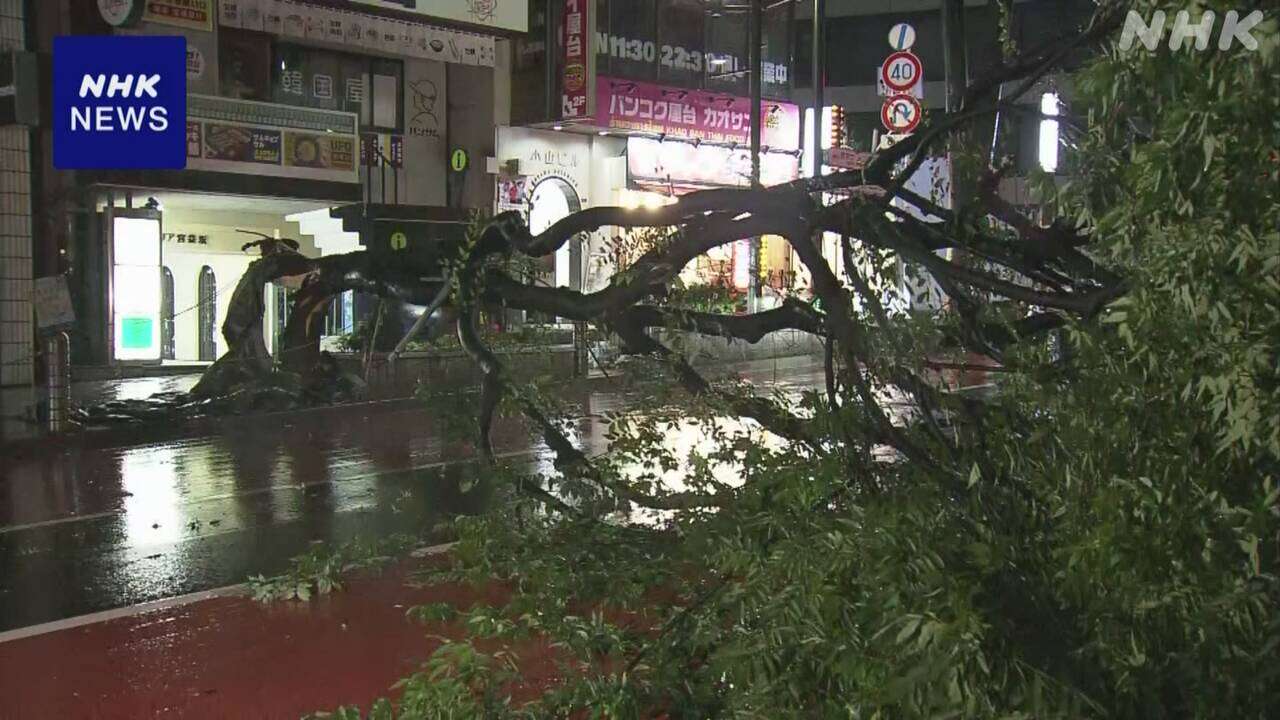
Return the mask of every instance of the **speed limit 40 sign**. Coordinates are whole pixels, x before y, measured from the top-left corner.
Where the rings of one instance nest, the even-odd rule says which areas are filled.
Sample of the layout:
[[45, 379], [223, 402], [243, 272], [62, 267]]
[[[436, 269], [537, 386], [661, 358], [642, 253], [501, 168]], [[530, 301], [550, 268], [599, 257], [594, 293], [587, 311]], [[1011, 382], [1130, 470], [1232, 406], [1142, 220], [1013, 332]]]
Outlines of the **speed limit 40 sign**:
[[904, 93], [909, 91], [921, 81], [923, 72], [920, 60], [912, 53], [905, 51], [898, 51], [888, 56], [881, 67], [881, 78], [884, 84], [894, 93]]

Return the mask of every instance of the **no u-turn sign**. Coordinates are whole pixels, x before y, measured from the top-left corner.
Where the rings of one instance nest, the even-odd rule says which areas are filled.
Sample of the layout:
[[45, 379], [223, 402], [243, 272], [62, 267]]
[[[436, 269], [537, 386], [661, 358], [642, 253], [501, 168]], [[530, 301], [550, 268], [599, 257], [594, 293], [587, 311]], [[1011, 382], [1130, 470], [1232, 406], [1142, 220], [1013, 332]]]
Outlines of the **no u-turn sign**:
[[910, 95], [894, 95], [886, 100], [882, 107], [881, 115], [882, 123], [886, 129], [893, 133], [904, 134], [912, 132], [921, 121], [922, 109], [918, 101]]

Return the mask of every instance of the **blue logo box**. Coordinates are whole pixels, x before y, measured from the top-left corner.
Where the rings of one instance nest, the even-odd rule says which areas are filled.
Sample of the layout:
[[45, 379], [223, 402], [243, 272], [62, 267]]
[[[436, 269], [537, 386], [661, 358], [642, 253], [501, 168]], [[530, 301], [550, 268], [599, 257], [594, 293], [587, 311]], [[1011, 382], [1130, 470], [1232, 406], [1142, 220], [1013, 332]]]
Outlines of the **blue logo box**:
[[54, 164], [58, 169], [180, 169], [186, 166], [186, 39], [178, 36], [67, 36], [54, 38], [53, 66]]

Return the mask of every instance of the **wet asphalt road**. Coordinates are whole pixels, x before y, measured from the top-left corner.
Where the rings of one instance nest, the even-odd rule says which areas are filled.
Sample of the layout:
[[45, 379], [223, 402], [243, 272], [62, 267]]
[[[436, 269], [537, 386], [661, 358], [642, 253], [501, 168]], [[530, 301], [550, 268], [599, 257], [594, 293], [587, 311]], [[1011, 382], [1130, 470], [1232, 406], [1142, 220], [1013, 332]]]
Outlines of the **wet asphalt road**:
[[[459, 491], [464, 464], [473, 456], [466, 442], [443, 440], [429, 409], [414, 403], [394, 403], [237, 419], [204, 437], [105, 448], [74, 445], [15, 454], [0, 450], [0, 631], [243, 582], [250, 574], [277, 574], [313, 541], [340, 542], [404, 532], [419, 533], [447, 514], [483, 512], [485, 493]], [[604, 431], [595, 416], [625, 407], [624, 396], [584, 388], [565, 391], [585, 412], [577, 427], [578, 440], [590, 454], [605, 450]], [[809, 360], [756, 363], [741, 368], [745, 376], [762, 385], [815, 386], [821, 382], [821, 368]], [[495, 429], [496, 451], [535, 465], [548, 462], [545, 448], [532, 444], [513, 422]]]

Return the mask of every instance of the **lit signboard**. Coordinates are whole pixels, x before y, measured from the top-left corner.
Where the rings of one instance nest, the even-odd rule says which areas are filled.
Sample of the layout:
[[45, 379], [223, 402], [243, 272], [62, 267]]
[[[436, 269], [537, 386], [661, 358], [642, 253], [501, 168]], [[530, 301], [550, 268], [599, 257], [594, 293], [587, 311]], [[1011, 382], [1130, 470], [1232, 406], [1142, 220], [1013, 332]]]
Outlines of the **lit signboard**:
[[160, 336], [161, 282], [161, 227], [159, 219], [131, 217], [115, 217], [113, 225], [113, 321], [114, 357], [118, 360], [159, 360], [161, 356]]
[[429, 17], [517, 32], [528, 32], [528, 0], [353, 0], [359, 4], [414, 13]]

